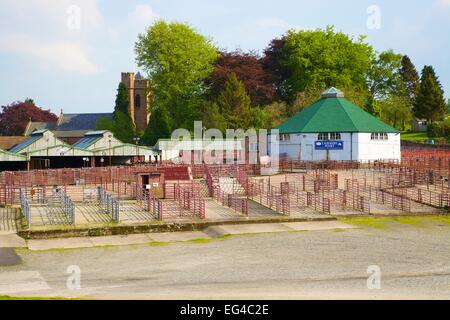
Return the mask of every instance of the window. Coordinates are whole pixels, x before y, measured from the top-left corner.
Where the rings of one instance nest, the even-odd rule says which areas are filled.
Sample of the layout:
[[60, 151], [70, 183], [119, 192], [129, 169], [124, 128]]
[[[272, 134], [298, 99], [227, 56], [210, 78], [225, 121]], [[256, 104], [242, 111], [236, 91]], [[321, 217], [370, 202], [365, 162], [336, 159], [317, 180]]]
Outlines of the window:
[[341, 140], [341, 134], [339, 133], [330, 133], [330, 140]]
[[382, 140], [387, 141], [388, 139], [388, 134], [386, 133], [372, 133], [371, 136], [371, 140]]
[[135, 98], [134, 102], [135, 108], [140, 108], [141, 104], [141, 101], [140, 96], [138, 93], [136, 96], [135, 94]]
[[324, 140], [328, 140], [328, 133], [319, 133], [318, 139], [319, 141]]
[[281, 134], [280, 137], [280, 141], [290, 141], [290, 135], [288, 134]]
[[341, 134], [339, 133], [334, 132], [332, 133], [319, 133], [318, 138], [319, 141], [328, 140], [341, 140]]

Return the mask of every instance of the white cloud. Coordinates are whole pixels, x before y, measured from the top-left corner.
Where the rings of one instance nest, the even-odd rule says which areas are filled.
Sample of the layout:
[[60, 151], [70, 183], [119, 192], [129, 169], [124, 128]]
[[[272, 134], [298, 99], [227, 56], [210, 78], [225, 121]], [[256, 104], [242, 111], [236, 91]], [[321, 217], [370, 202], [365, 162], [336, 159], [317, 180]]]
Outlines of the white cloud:
[[445, 7], [450, 7], [450, 0], [438, 0], [438, 4]]
[[66, 10], [73, 5], [80, 8], [81, 28], [84, 29], [98, 28], [103, 21], [103, 17], [97, 5], [97, 0], [1, 0], [0, 9], [4, 12], [8, 14], [7, 18], [17, 19], [18, 18], [27, 18], [22, 22], [28, 25], [28, 23], [32, 24], [41, 23], [39, 25], [51, 23], [55, 29], [54, 32], [58, 30], [64, 31], [69, 14]]
[[278, 18], [265, 18], [257, 21], [257, 23], [256, 23], [259, 28], [267, 29], [278, 28], [282, 29], [286, 29], [290, 28], [290, 24], [286, 21], [282, 19]]
[[44, 43], [33, 39], [24, 35], [12, 35], [0, 38], [0, 49], [11, 53], [27, 55], [36, 58], [45, 63], [55, 65], [59, 68], [66, 71], [84, 74], [94, 74], [98, 72], [98, 67], [88, 59], [85, 51], [80, 44], [72, 42], [54, 42]]
[[144, 25], [149, 24], [153, 22], [159, 18], [159, 16], [153, 9], [150, 5], [137, 5], [132, 13], [130, 13], [129, 18], [131, 21], [140, 25]]

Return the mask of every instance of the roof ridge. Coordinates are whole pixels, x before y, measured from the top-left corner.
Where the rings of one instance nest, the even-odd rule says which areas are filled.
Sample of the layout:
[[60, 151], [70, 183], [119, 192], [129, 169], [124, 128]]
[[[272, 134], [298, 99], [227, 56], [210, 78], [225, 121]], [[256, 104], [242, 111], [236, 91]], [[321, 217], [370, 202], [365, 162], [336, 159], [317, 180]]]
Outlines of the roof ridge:
[[346, 109], [346, 107], [340, 102], [344, 100], [351, 103], [352, 105], [351, 101], [350, 101], [344, 97], [340, 97], [338, 98], [334, 98], [338, 100], [341, 107], [344, 111], [350, 121], [353, 126], [353, 130], [357, 131], [358, 129], [356, 125], [353, 121], [352, 117], [351, 117]]
[[[304, 127], [305, 127], [317, 117], [318, 112], [323, 105], [324, 101], [328, 98], [321, 98], [314, 103], [317, 104], [318, 104], [317, 108], [314, 113], [312, 117], [307, 122]], [[309, 107], [306, 107], [302, 112], [306, 110]], [[320, 102], [320, 106], [319, 104]]]

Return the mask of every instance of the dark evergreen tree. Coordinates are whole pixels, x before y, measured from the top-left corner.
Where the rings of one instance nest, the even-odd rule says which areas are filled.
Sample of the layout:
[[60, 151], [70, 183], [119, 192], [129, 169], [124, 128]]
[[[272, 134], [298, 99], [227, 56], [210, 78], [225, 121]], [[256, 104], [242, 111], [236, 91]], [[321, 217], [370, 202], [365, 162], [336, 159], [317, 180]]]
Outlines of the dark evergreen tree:
[[225, 118], [227, 124], [227, 128], [240, 129], [245, 129], [249, 126], [250, 108], [250, 98], [247, 94], [243, 82], [238, 80], [236, 74], [232, 73], [225, 84], [224, 88], [221, 92], [217, 101], [219, 111]]
[[219, 111], [219, 110], [218, 106], [216, 102], [207, 102], [204, 107], [203, 110], [203, 118], [202, 116], [203, 125], [208, 129], [217, 129], [225, 133], [226, 129], [226, 122], [225, 118]]
[[117, 92], [115, 103], [115, 107], [114, 112], [116, 115], [116, 112], [121, 112], [124, 114], [129, 114], [129, 97], [127, 87], [121, 82], [118, 87]]
[[416, 117], [426, 119], [430, 122], [442, 120], [447, 113], [447, 106], [444, 97], [444, 92], [436, 74], [432, 66], [425, 66], [422, 71], [419, 90], [414, 105], [414, 113]]
[[159, 139], [165, 139], [170, 138], [171, 132], [169, 118], [167, 110], [162, 106], [158, 106], [151, 115], [148, 126], [145, 131], [143, 136], [141, 140], [141, 143], [148, 146], [152, 146], [156, 144]]
[[[129, 97], [127, 87], [121, 82], [118, 87], [117, 92], [115, 103], [113, 126], [112, 124], [113, 132], [115, 137], [123, 142], [128, 143], [133, 143], [133, 139], [136, 135], [135, 130], [135, 126], [129, 112]], [[108, 124], [104, 122], [99, 124], [107, 128], [108, 128]]]
[[115, 137], [123, 142], [128, 143], [133, 143], [133, 139], [135, 136], [135, 129], [134, 125], [131, 121], [131, 119], [129, 115], [124, 113], [120, 111], [116, 111], [114, 120], [113, 125], [113, 132]]
[[400, 73], [403, 83], [405, 93], [409, 98], [412, 106], [418, 93], [420, 86], [420, 80], [419, 75], [416, 68], [407, 55], [402, 56], [401, 64]]

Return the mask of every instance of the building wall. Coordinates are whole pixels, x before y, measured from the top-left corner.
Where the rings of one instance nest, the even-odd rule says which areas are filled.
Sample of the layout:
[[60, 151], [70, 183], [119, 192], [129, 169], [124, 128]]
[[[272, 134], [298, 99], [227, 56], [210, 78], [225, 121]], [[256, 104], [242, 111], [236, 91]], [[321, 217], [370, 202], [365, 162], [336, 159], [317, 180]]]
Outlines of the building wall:
[[280, 156], [284, 156], [292, 160], [314, 161], [337, 160], [335, 161], [352, 160], [356, 160], [358, 149], [356, 138], [356, 134], [346, 133], [341, 133], [341, 137], [340, 141], [344, 142], [344, 150], [315, 150], [315, 142], [318, 141], [318, 133], [308, 133], [306, 134], [290, 134], [290, 140], [286, 141], [279, 141]]
[[327, 160], [334, 161], [347, 161], [351, 160], [364, 162], [364, 161], [385, 159], [394, 160], [400, 160], [401, 156], [400, 147], [400, 134], [388, 134], [388, 140], [371, 140], [371, 133], [341, 133], [341, 140], [344, 144], [343, 150], [315, 150], [315, 142], [318, 141], [318, 133], [309, 133], [307, 134], [290, 134], [290, 139], [287, 141], [279, 141], [279, 147], [280, 157], [285, 157], [290, 160], [315, 161], [323, 161]]
[[123, 144], [120, 140], [116, 139], [111, 132], [107, 132], [103, 135], [104, 136], [86, 149], [91, 150], [108, 148], [111, 148], [119, 146]]
[[52, 147], [63, 144], [63, 142], [55, 137], [53, 133], [49, 131], [46, 131], [41, 138], [37, 140], [25, 148], [21, 150], [17, 153], [22, 154], [23, 154], [27, 153], [31, 151], [44, 149]]
[[151, 94], [149, 93], [150, 81], [143, 79], [136, 79], [135, 74], [130, 72], [131, 73], [122, 73], [121, 78], [122, 83], [124, 83], [128, 90], [129, 94], [129, 112], [130, 116], [133, 120], [135, 125], [138, 130], [144, 131], [147, 127], [150, 115], [149, 109], [151, 97]]
[[371, 140], [371, 133], [358, 133], [358, 161], [381, 160], [381, 159], [388, 160], [401, 160], [401, 138], [400, 133], [388, 133], [388, 140]]

